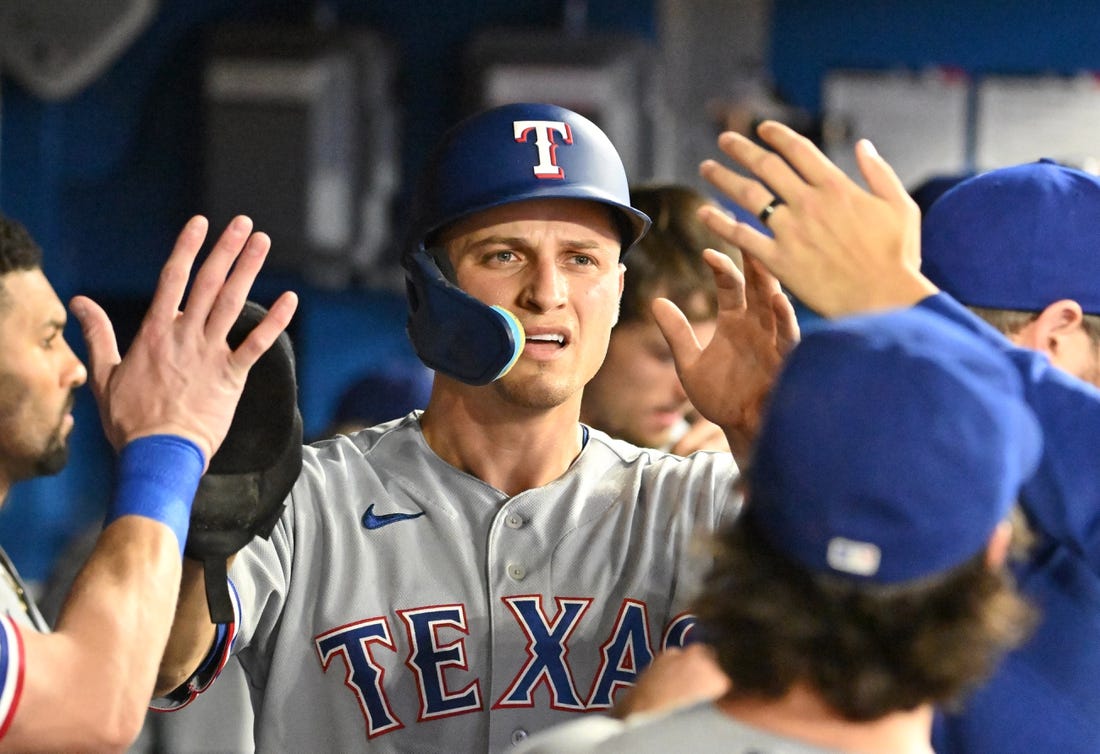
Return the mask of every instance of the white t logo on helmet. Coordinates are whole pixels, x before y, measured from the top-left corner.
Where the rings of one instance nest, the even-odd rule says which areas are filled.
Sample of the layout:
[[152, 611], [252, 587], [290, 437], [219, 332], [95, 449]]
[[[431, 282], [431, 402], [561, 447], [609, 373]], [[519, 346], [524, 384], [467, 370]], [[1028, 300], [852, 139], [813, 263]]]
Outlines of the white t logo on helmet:
[[553, 133], [556, 132], [562, 136], [564, 144], [572, 144], [571, 128], [565, 122], [559, 121], [531, 120], [513, 121], [514, 137], [518, 143], [527, 143], [529, 134], [533, 131], [536, 135], [535, 143], [537, 147], [539, 162], [532, 168], [536, 178], [564, 179], [564, 171], [555, 162], [555, 153], [558, 145], [554, 142]]

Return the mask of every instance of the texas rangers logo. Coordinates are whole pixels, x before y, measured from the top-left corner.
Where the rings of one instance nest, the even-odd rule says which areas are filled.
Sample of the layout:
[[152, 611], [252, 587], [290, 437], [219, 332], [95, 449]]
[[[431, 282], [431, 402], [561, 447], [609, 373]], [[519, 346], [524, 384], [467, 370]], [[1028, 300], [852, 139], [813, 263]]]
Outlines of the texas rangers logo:
[[563, 170], [556, 162], [556, 150], [559, 145], [554, 140], [555, 133], [561, 136], [563, 144], [572, 144], [572, 133], [568, 124], [561, 121], [531, 120], [513, 121], [514, 138], [517, 143], [528, 143], [530, 134], [534, 132], [538, 161], [533, 167], [534, 177], [542, 179], [563, 179], [565, 175]]

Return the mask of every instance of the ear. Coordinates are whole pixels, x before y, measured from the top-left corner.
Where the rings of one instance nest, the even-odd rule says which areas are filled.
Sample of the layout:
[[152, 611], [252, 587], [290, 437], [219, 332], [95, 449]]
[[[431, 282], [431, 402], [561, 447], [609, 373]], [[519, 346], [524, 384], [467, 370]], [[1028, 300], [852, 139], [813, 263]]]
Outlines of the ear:
[[1080, 331], [1083, 320], [1083, 312], [1078, 302], [1070, 299], [1062, 299], [1050, 304], [1039, 313], [1035, 320], [1017, 333], [1013, 339], [1017, 344], [1045, 353], [1053, 360], [1065, 348], [1065, 338]]
[[1060, 347], [1068, 336], [1079, 333], [1083, 320], [1083, 312], [1079, 303], [1069, 299], [1062, 299], [1051, 304], [1039, 315], [1039, 320], [1043, 322], [1047, 340], [1053, 355], [1057, 355]]
[[1007, 519], [1000, 522], [995, 529], [988, 542], [986, 550], [986, 564], [992, 570], [996, 571], [1005, 566], [1012, 541], [1013, 529], [1012, 523]]

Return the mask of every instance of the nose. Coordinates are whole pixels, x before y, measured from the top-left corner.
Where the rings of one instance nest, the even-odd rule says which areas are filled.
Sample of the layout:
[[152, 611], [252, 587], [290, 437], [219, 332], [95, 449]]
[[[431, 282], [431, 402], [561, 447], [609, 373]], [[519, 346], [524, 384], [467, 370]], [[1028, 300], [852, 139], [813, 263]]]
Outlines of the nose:
[[522, 303], [524, 307], [538, 312], [546, 312], [565, 305], [568, 297], [568, 283], [563, 272], [552, 259], [540, 259], [530, 268], [529, 277], [523, 290], [523, 299]]
[[86, 367], [83, 363], [75, 354], [72, 350], [67, 341], [65, 341], [65, 348], [66, 352], [64, 362], [64, 367], [62, 373], [62, 384], [72, 388], [76, 388], [85, 384], [88, 376]]

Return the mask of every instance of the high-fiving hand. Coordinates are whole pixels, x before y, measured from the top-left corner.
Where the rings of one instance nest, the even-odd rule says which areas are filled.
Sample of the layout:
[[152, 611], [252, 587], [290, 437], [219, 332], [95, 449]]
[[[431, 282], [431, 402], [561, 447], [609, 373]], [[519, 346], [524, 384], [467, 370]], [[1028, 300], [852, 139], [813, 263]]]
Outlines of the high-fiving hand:
[[827, 317], [911, 305], [938, 290], [920, 272], [920, 211], [891, 167], [866, 139], [856, 145], [856, 161], [870, 192], [855, 183], [809, 140], [778, 122], [767, 121], [758, 126], [759, 137], [776, 151], [767, 150], [741, 134], [726, 132], [717, 141], [722, 151], [758, 178], [747, 178], [711, 159], [700, 165], [701, 175], [743, 208], [755, 213], [781, 199], [765, 219], [774, 239], [712, 207], [700, 210], [700, 218], [714, 231], [763, 263], [782, 284], [813, 310]]
[[286, 291], [272, 304], [266, 317], [235, 351], [227, 345], [226, 336], [237, 318], [270, 249], [271, 241], [264, 233], [252, 233], [252, 220], [240, 215], [229, 224], [197, 272], [184, 310], [180, 308], [196, 257], [207, 235], [208, 220], [197, 215], [185, 225], [161, 273], [152, 303], [125, 358], [120, 357], [113, 327], [103, 308], [87, 297], [77, 295], [69, 306], [80, 323], [89, 351], [89, 380], [99, 406], [105, 433], [116, 450], [135, 438], [155, 434], [175, 434], [197, 443], [208, 463], [226, 435], [250, 368], [286, 328], [297, 306], [297, 295]]

